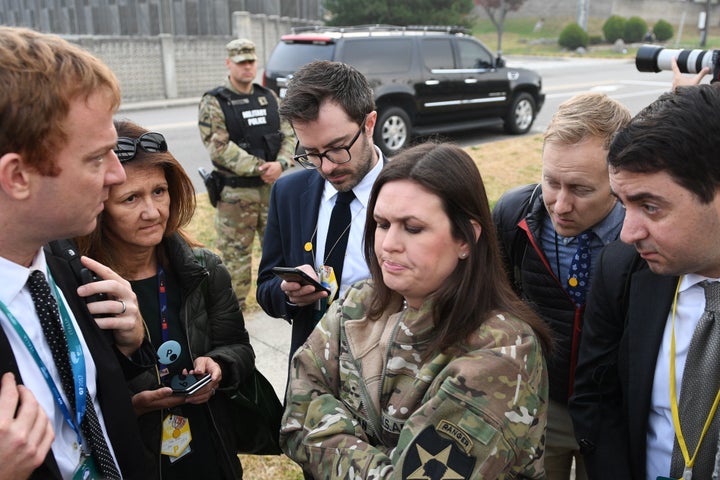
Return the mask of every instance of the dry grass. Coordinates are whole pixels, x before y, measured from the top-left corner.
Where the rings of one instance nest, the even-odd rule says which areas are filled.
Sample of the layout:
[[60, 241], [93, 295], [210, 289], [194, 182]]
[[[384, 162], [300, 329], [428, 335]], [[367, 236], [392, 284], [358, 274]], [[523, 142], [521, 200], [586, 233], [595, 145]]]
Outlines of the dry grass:
[[[494, 205], [501, 194], [507, 189], [522, 184], [540, 181], [542, 135], [526, 135], [465, 148], [477, 164], [482, 176], [490, 203]], [[285, 456], [262, 456], [240, 455], [244, 470], [244, 478], [248, 480], [299, 480], [303, 478], [300, 468]], [[214, 211], [210, 205], [205, 193], [198, 195], [198, 208], [188, 230], [191, 235], [212, 248], [214, 244], [215, 233], [213, 221]], [[247, 302], [247, 310], [254, 310], [259, 308], [255, 300], [255, 291], [253, 286]], [[260, 252], [256, 242], [253, 258], [253, 274], [256, 275]]]

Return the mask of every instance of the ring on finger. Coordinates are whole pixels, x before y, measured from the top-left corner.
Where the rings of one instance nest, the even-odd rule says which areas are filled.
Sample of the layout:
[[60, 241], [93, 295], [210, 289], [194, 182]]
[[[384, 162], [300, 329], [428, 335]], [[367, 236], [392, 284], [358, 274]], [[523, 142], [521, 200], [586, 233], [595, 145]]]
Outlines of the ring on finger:
[[123, 314], [126, 312], [126, 303], [122, 300], [119, 299], [115, 301], [122, 303], [120, 304], [122, 305], [122, 309], [118, 314], [118, 315], [122, 315]]

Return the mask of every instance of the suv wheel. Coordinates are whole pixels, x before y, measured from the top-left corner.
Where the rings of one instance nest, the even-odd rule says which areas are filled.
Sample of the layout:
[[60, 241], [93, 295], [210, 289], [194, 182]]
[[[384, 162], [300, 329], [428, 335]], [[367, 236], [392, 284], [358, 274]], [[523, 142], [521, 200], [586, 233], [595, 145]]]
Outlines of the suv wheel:
[[374, 142], [383, 152], [386, 156], [391, 156], [397, 153], [408, 145], [410, 140], [410, 131], [411, 127], [408, 114], [401, 108], [397, 107], [390, 107], [379, 112], [378, 119], [374, 132]]
[[528, 132], [534, 121], [536, 113], [536, 107], [534, 99], [529, 93], [521, 92], [514, 97], [510, 108], [504, 120], [504, 127], [506, 132], [514, 134], [522, 134]]

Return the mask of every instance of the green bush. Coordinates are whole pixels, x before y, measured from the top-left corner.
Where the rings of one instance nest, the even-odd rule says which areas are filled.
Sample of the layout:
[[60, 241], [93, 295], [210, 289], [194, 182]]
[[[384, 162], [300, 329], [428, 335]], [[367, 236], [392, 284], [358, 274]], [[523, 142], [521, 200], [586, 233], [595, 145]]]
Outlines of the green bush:
[[560, 33], [558, 41], [559, 45], [570, 50], [574, 50], [580, 47], [587, 47], [589, 40], [588, 34], [575, 22], [574, 22], [567, 25]]
[[604, 39], [601, 35], [590, 35], [589, 38], [589, 43], [591, 46], [594, 45], [598, 45], [602, 44]]
[[618, 15], [611, 15], [605, 22], [602, 27], [603, 34], [607, 42], [614, 43], [618, 39], [624, 38], [626, 19]]
[[623, 39], [626, 43], [634, 43], [642, 41], [648, 30], [647, 24], [641, 17], [633, 16], [626, 21]]
[[653, 32], [655, 36], [657, 41], [662, 42], [666, 41], [673, 37], [674, 33], [672, 25], [668, 22], [660, 18], [653, 27]]

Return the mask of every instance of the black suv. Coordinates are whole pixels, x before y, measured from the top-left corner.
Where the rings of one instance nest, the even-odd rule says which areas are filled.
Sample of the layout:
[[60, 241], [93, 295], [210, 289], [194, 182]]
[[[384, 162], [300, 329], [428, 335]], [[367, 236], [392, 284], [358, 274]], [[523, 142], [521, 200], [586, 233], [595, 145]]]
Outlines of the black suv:
[[313, 60], [336, 60], [353, 65], [366, 76], [374, 92], [378, 115], [373, 141], [388, 155], [392, 155], [408, 145], [412, 135], [425, 135], [454, 130], [465, 130], [496, 124], [501, 119], [508, 133], [520, 134], [529, 131], [545, 99], [540, 74], [527, 69], [506, 67], [503, 58], [495, 58], [483, 44], [458, 27], [404, 27], [377, 25], [349, 27], [314, 27], [294, 29], [292, 34], [284, 35], [273, 51], [267, 63], [263, 77], [263, 85], [272, 89], [282, 98], [294, 71]]

